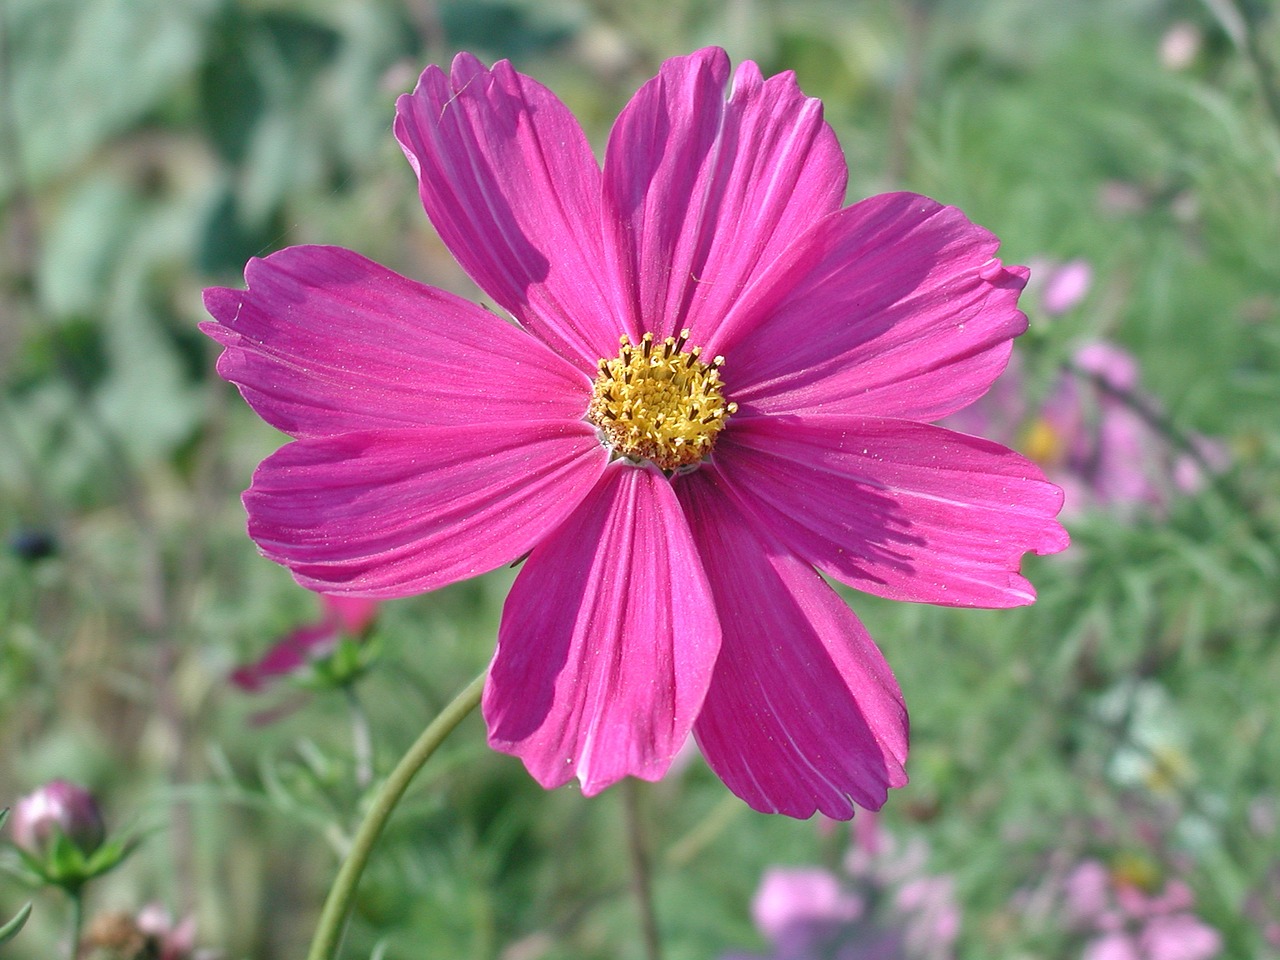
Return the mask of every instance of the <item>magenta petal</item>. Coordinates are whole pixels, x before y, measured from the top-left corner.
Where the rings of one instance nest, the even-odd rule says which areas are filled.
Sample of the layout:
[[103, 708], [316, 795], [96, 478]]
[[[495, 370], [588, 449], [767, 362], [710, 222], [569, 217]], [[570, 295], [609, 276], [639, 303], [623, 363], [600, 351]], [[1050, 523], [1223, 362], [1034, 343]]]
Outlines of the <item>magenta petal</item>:
[[500, 61], [489, 71], [473, 56], [462, 52], [453, 61], [451, 77], [433, 65], [423, 73], [414, 92], [398, 98], [395, 134], [418, 177], [420, 196], [427, 213], [448, 248], [480, 287], [556, 350], [592, 373], [598, 359], [616, 354], [619, 334], [611, 284], [602, 268], [604, 260], [600, 229], [600, 172], [584, 134], [572, 114], [549, 90]]
[[380, 602], [370, 598], [336, 595], [321, 595], [325, 611], [326, 620], [340, 627], [345, 633], [355, 636], [365, 633], [377, 618]]
[[549, 789], [578, 777], [584, 793], [591, 796], [627, 775], [653, 780], [661, 777], [686, 739], [705, 695], [719, 646], [719, 628], [697, 552], [669, 482], [656, 470], [617, 463], [608, 468], [594, 491], [574, 514], [533, 550], [515, 582], [504, 607], [497, 650], [482, 703], [492, 747], [519, 756], [535, 779]]
[[827, 218], [794, 243], [741, 300], [705, 348], [728, 358], [723, 372], [730, 397], [742, 407], [773, 414], [822, 412], [934, 421], [966, 405], [984, 393], [1007, 364], [1012, 338], [1026, 330], [1026, 320], [1015, 304], [1028, 274], [1023, 267], [1006, 268], [994, 257], [999, 242], [992, 234], [968, 221], [960, 211], [918, 195], [899, 193], [868, 198]]
[[300, 585], [326, 593], [395, 597], [426, 591], [491, 570], [524, 555], [589, 493], [608, 457], [588, 424], [578, 421], [566, 423], [540, 422], [361, 433], [290, 443], [262, 462], [244, 499], [249, 516], [249, 532], [265, 556], [290, 568]]
[[321, 656], [337, 644], [339, 628], [331, 622], [306, 625], [298, 628], [274, 643], [256, 662], [237, 668], [230, 676], [231, 683], [248, 692], [258, 692], [276, 678], [290, 674], [300, 669], [312, 658]]
[[238, 385], [249, 404], [269, 423], [294, 437], [320, 437], [361, 430], [536, 419], [578, 419], [589, 401], [590, 381], [532, 337], [494, 315], [451, 294], [412, 281], [353, 252], [333, 247], [299, 246], [248, 263], [245, 273], [248, 290], [213, 288], [205, 292], [205, 305], [217, 322], [205, 322], [200, 328], [226, 348], [218, 362], [219, 375]]
[[690, 326], [694, 343], [702, 343], [754, 275], [815, 221], [841, 207], [847, 178], [846, 164], [833, 132], [823, 120], [820, 101], [803, 96], [790, 72], [764, 80], [754, 62], [741, 63], [726, 101], [729, 61], [723, 50], [710, 48], [665, 62], [658, 76], [641, 88], [617, 120], [608, 143], [604, 169], [605, 222], [622, 287], [635, 298], [629, 305], [631, 325], [662, 338]]
[[719, 614], [722, 633], [720, 656], [694, 732], [709, 764], [732, 791], [757, 810], [804, 818], [818, 811], [835, 819], [849, 819], [857, 806], [877, 810], [885, 801], [888, 789], [906, 783], [907, 719], [901, 693], [888, 665], [856, 617], [819, 575], [731, 503], [713, 469], [703, 469], [677, 482], [679, 496], [690, 520]]
[[738, 418], [716, 446], [717, 467], [739, 499], [748, 503], [792, 549], [828, 574], [855, 588], [894, 599], [982, 607], [1005, 607], [1032, 603], [1034, 587], [1017, 573], [1024, 552], [1054, 553], [1067, 547], [1068, 536], [1055, 518], [1062, 506], [1062, 494], [1031, 461], [995, 443], [925, 424], [863, 417], [807, 416], [794, 418]]

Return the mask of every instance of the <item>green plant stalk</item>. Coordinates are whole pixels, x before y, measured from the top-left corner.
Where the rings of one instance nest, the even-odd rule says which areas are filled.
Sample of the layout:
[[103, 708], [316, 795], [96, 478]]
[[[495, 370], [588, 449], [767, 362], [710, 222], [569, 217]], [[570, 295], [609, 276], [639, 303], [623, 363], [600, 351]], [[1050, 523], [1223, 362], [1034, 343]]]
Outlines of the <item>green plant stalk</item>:
[[478, 676], [454, 698], [427, 727], [402, 758], [379, 790], [352, 842], [351, 848], [336, 877], [327, 897], [307, 956], [309, 960], [334, 960], [359, 881], [373, 848], [390, 816], [413, 778], [451, 732], [479, 704], [487, 670]]
[[353, 749], [356, 783], [362, 793], [370, 787], [374, 777], [372, 737], [369, 720], [352, 682], [347, 682], [342, 688], [347, 700], [352, 723]]
[[652, 875], [641, 792], [643, 788], [641, 782], [633, 778], [627, 778], [622, 785], [625, 818], [631, 856], [632, 878], [632, 889], [637, 901], [646, 960], [662, 960], [661, 942], [652, 888]]
[[71, 900], [71, 935], [68, 956], [70, 960], [77, 960], [80, 952], [79, 948], [82, 936], [84, 912], [83, 905], [83, 892], [78, 886], [74, 889], [67, 889]]

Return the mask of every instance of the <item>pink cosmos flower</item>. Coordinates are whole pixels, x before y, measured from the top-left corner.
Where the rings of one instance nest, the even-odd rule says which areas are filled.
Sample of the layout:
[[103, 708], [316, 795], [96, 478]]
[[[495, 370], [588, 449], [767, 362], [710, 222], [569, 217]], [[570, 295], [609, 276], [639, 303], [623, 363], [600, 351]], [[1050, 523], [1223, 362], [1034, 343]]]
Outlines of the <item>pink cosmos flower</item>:
[[1028, 460], [998, 445], [929, 425], [978, 398], [1002, 369], [1026, 319], [1015, 306], [1027, 272], [996, 260], [997, 239], [955, 210], [915, 194], [884, 194], [842, 209], [848, 171], [834, 134], [789, 73], [767, 79], [748, 61], [731, 76], [725, 51], [708, 49], [668, 61], [617, 118], [600, 166], [575, 118], [551, 92], [502, 61], [490, 68], [461, 53], [448, 74], [433, 65], [397, 104], [395, 133], [416, 173], [426, 213], [457, 260], [515, 323], [336, 247], [294, 247], [247, 265], [247, 290], [209, 289], [205, 330], [225, 347], [217, 367], [263, 418], [295, 439], [261, 464], [245, 497], [251, 537], [308, 588], [343, 596], [394, 597], [437, 588], [526, 557], [506, 603], [482, 705], [492, 746], [517, 756], [546, 788], [577, 778], [588, 796], [629, 775], [659, 779], [692, 729], [711, 768], [756, 810], [848, 818], [906, 780], [907, 720], [898, 685], [864, 628], [818, 571], [859, 589], [897, 599], [1000, 608], [1032, 602], [1035, 591], [1017, 572], [1022, 553], [1063, 550], [1059, 493]]
[[1202, 463], [1220, 471], [1228, 465], [1228, 452], [1221, 442], [1197, 433], [1186, 436], [1199, 456], [1179, 452], [1138, 409], [1159, 412], [1159, 405], [1141, 388], [1138, 361], [1125, 350], [1107, 341], [1094, 341], [1081, 345], [1073, 354], [1071, 366], [1060, 371], [1041, 407], [1029, 411], [1026, 396], [1030, 388], [1015, 352], [1005, 372], [981, 400], [947, 419], [946, 425], [957, 430], [989, 436], [1014, 444], [1036, 461], [1065, 493], [1066, 511], [1078, 513], [1093, 508], [1122, 514], [1140, 508], [1165, 509], [1175, 493], [1192, 494], [1204, 487], [1208, 479]]
[[873, 812], [856, 818], [862, 825], [845, 861], [844, 875], [813, 867], [775, 867], [766, 871], [751, 905], [756, 926], [772, 946], [769, 956], [736, 953], [724, 955], [721, 960], [946, 960], [953, 956], [962, 918], [950, 877], [925, 874], [928, 853], [921, 840], [903, 844], [882, 828]]
[[[1122, 870], [1109, 870], [1099, 861], [1087, 860], [1080, 863], [1064, 881], [1064, 903], [1066, 918], [1073, 926], [1092, 935], [1085, 948], [1084, 960], [1212, 960], [1222, 949], [1222, 936], [1193, 913], [1194, 895], [1185, 883], [1175, 878], [1169, 880], [1160, 888], [1146, 889], [1126, 876]], [[1150, 887], [1150, 877], [1143, 880]]]
[[275, 642], [262, 657], [233, 671], [230, 677], [231, 683], [248, 692], [258, 692], [275, 680], [299, 671], [311, 661], [331, 653], [343, 635], [358, 637], [370, 627], [377, 616], [378, 601], [359, 597], [321, 595], [324, 611], [321, 621], [300, 626]]

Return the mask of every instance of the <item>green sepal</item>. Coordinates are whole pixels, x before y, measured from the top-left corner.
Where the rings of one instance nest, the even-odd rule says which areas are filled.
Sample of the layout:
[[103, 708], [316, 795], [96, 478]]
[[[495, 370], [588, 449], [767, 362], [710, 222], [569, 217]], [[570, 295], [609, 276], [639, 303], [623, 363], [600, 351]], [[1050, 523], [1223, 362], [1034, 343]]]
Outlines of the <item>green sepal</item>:
[[299, 683], [307, 688], [323, 690], [338, 689], [352, 685], [374, 665], [381, 652], [382, 645], [381, 638], [376, 634], [368, 640], [346, 636], [340, 637], [332, 652], [328, 656], [312, 661], [309, 666], [309, 670], [299, 676]]
[[32, 911], [32, 905], [29, 901], [14, 917], [0, 927], [0, 945], [2, 945], [17, 935], [24, 926]]
[[16, 848], [19, 856], [36, 881], [60, 887], [69, 892], [75, 892], [87, 882], [110, 871], [121, 864], [140, 845], [137, 839], [106, 841], [88, 856], [60, 831], [55, 831], [46, 856], [42, 859], [21, 848]]

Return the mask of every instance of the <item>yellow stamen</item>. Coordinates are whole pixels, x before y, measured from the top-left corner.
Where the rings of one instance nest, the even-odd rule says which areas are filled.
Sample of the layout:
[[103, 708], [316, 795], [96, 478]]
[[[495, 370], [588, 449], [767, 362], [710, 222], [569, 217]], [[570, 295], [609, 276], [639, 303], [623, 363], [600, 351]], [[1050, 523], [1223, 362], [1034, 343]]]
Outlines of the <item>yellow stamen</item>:
[[1020, 447], [1027, 456], [1043, 466], [1052, 466], [1061, 462], [1066, 456], [1065, 440], [1060, 432], [1050, 423], [1042, 417], [1033, 421], [1025, 430]]
[[709, 364], [700, 361], [701, 348], [684, 349], [690, 331], [684, 329], [678, 338], [670, 337], [655, 348], [653, 334], [645, 334], [637, 352], [626, 334], [621, 336], [618, 357], [600, 360], [587, 417], [617, 455], [634, 460], [648, 460], [667, 472], [697, 463], [711, 451], [716, 438], [737, 408], [737, 403], [725, 403], [719, 370], [725, 358], [718, 356]]
[[1118, 884], [1130, 886], [1152, 894], [1161, 887], [1162, 879], [1158, 866], [1145, 854], [1133, 852], [1121, 852], [1112, 859], [1110, 872], [1113, 880]]

